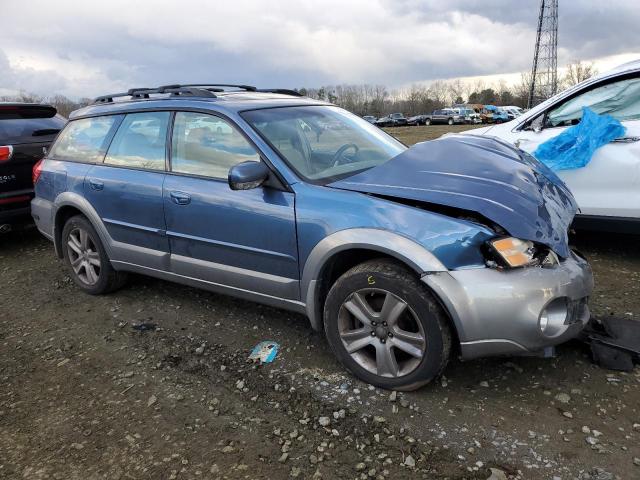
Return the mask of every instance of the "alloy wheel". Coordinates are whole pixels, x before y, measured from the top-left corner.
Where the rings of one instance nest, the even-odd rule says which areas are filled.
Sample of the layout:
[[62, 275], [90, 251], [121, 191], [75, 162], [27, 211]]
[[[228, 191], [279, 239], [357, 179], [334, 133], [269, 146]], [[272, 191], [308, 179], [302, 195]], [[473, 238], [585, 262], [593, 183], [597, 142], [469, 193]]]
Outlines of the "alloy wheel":
[[85, 284], [91, 286], [95, 285], [99, 279], [101, 267], [100, 255], [94, 241], [89, 233], [83, 228], [77, 227], [70, 232], [67, 238], [67, 251], [70, 264], [77, 277]]
[[415, 313], [405, 301], [396, 295], [383, 289], [366, 288], [352, 293], [341, 305], [338, 316], [338, 333], [345, 349], [356, 363], [368, 371], [379, 376], [395, 378], [407, 375], [417, 368], [425, 354], [426, 342], [424, 330]]

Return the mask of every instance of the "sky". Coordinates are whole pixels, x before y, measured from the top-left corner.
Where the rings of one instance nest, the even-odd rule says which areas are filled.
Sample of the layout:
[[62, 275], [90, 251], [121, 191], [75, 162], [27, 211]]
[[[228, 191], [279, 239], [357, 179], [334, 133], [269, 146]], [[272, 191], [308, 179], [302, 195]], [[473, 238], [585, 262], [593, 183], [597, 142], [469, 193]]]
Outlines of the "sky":
[[[312, 87], [331, 84], [382, 84], [392, 89], [442, 79], [462, 77], [491, 81], [500, 77], [513, 81], [531, 67], [540, 0], [191, 0], [187, 2], [134, 0], [0, 0], [0, 95], [22, 90], [43, 95], [63, 94], [72, 98], [91, 97], [135, 87], [148, 87], [174, 83], [239, 83], [281, 88]], [[558, 66], [576, 60], [593, 61], [600, 72], [640, 56], [640, 9], [636, 0], [559, 0]]]

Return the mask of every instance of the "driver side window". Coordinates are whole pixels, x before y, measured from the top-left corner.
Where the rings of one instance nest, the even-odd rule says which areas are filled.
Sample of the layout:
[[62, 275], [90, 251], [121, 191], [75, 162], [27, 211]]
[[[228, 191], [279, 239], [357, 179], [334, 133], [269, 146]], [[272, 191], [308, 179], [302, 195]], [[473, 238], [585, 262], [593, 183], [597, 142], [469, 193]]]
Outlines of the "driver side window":
[[606, 84], [586, 91], [549, 110], [546, 117], [545, 127], [554, 127], [569, 126], [578, 124], [582, 117], [582, 107], [588, 107], [599, 115], [608, 114], [620, 121], [640, 119], [640, 78], [636, 77]]

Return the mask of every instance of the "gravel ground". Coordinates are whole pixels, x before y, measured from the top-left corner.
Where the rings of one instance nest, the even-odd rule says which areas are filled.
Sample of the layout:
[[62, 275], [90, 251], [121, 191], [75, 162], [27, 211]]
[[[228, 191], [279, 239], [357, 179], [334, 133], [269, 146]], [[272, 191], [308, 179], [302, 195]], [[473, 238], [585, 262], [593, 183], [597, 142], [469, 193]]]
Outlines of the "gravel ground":
[[[345, 373], [332, 356], [322, 336], [313, 333], [303, 316], [144, 277], [134, 275], [125, 288], [108, 296], [92, 297], [78, 292], [47, 241], [33, 230], [0, 236], [0, 478], [54, 479], [345, 478], [470, 478], [583, 479], [640, 478], [640, 367], [628, 374], [604, 370], [592, 364], [585, 346], [575, 341], [560, 347], [554, 359], [526, 358], [487, 359], [464, 363], [453, 359], [441, 380], [414, 393], [398, 394], [369, 387]], [[640, 243], [632, 237], [580, 233], [572, 240], [593, 262], [597, 287], [590, 304], [594, 315], [640, 318]], [[273, 363], [261, 366], [246, 362], [253, 345], [266, 339], [280, 343], [282, 349]]]

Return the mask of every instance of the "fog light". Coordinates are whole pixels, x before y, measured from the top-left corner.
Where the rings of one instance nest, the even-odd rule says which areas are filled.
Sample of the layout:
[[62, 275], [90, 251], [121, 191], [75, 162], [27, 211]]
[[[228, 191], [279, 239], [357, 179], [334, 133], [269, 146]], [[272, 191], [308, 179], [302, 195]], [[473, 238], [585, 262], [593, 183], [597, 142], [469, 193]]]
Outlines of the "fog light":
[[540, 330], [545, 336], [554, 337], [563, 333], [568, 327], [566, 323], [568, 312], [568, 299], [565, 297], [561, 297], [553, 300], [541, 311], [539, 318], [539, 326]]

